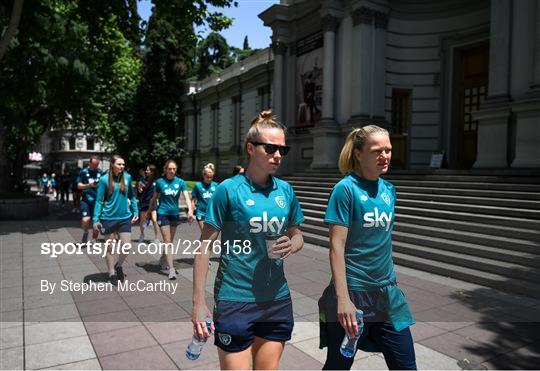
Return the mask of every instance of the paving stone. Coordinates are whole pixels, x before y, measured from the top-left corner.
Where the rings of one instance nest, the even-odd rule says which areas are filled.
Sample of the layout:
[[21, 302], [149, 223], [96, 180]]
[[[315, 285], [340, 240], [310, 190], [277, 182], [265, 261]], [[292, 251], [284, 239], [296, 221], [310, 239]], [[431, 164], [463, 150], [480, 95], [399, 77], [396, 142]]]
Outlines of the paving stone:
[[185, 355], [185, 351], [191, 339], [184, 340], [163, 345], [163, 348], [179, 369], [189, 369], [200, 368], [205, 369], [207, 366], [210, 370], [210, 365], [213, 365], [219, 362], [217, 349], [214, 345], [214, 339], [212, 335], [208, 340], [200, 356], [197, 360], [189, 360]]
[[160, 346], [153, 346], [145, 348], [117, 354], [101, 357], [99, 358], [104, 369], [132, 370], [143, 370], [156, 369], [165, 370], [176, 369], [176, 365], [163, 350]]
[[460, 360], [467, 359], [474, 363], [478, 364], [495, 356], [501, 351], [500, 349], [488, 348], [479, 343], [453, 333], [447, 333], [442, 335], [420, 341], [419, 343], [431, 349], [433, 349], [450, 357], [459, 361]]
[[415, 347], [415, 351], [416, 361], [418, 369], [425, 370], [461, 370], [461, 367], [459, 367], [455, 359], [433, 350], [427, 347], [417, 343], [414, 347]]
[[7, 370], [20, 370], [24, 369], [24, 351], [22, 346], [20, 347], [5, 349], [0, 349], [0, 369]]
[[301, 315], [299, 316], [304, 316], [309, 314], [318, 313], [319, 310], [317, 301], [309, 297], [305, 297], [305, 298], [294, 299], [292, 300], [293, 304], [293, 309], [294, 313]]
[[144, 323], [150, 332], [156, 339], [158, 343], [163, 344], [180, 341], [182, 340], [191, 339], [193, 332], [193, 326], [190, 321], [182, 322], [173, 322], [162, 322]]
[[137, 308], [133, 310], [139, 319], [144, 322], [159, 322], [180, 321], [183, 319], [191, 318], [191, 313], [186, 312], [186, 311], [176, 304], [166, 304], [153, 307]]
[[297, 342], [294, 343], [294, 346], [319, 362], [323, 364], [325, 363], [327, 354], [327, 348], [319, 349], [319, 337]]
[[109, 298], [90, 301], [78, 302], [77, 307], [81, 315], [81, 316], [85, 317], [99, 314], [117, 312], [128, 310], [129, 308], [122, 298], [118, 296]]
[[139, 326], [92, 334], [90, 334], [90, 338], [97, 354], [100, 357], [148, 347], [156, 345], [157, 343], [146, 329], [141, 325]]
[[495, 357], [483, 363], [483, 365], [491, 369], [538, 369], [540, 362], [540, 340], [515, 350]]
[[74, 304], [71, 294], [68, 292], [55, 292], [54, 294], [42, 293], [38, 295], [25, 297], [25, 309], [32, 309], [54, 305], [67, 304]]
[[309, 369], [313, 370], [322, 368], [322, 363], [318, 361], [314, 358], [292, 345], [287, 344], [284, 350], [280, 361], [279, 368], [289, 370], [305, 369]]
[[57, 365], [50, 368], [46, 368], [45, 370], [100, 370], [101, 368], [100, 364], [97, 358], [90, 359], [61, 365]]
[[23, 302], [22, 297], [17, 297], [19, 298], [3, 298], [0, 302], [0, 312], [6, 312], [11, 311], [22, 310], [23, 306]]
[[22, 294], [23, 290], [22, 289], [22, 285], [18, 286], [10, 287], [4, 287], [0, 288], [0, 296], [3, 300], [17, 298], [22, 298]]
[[57, 305], [26, 310], [25, 311], [25, 321], [36, 322], [46, 322], [59, 321], [67, 319], [78, 318], [79, 314], [75, 305], [73, 304], [63, 304], [61, 305]]
[[139, 293], [135, 295], [124, 298], [125, 302], [129, 305], [130, 308], [140, 308], [156, 306], [157, 305], [172, 304], [173, 302], [168, 296], [162, 293]]
[[138, 326], [141, 324], [139, 320], [131, 310], [101, 314], [85, 317], [83, 317], [84, 323], [88, 334], [93, 334], [103, 332], [107, 332], [120, 329]]
[[23, 345], [23, 326], [18, 326], [2, 329], [2, 336], [0, 336], [0, 349], [3, 349], [19, 347]]
[[0, 312], [0, 329], [2, 329], [19, 326], [23, 324], [23, 311], [21, 310], [16, 310], [18, 311], [4, 312]]
[[387, 370], [388, 368], [385, 361], [383, 357], [377, 354], [373, 354], [365, 358], [356, 359], [356, 357], [351, 369], [358, 370]]
[[448, 330], [443, 329], [439, 327], [434, 326], [429, 323], [425, 322], [418, 322], [410, 327], [411, 332], [414, 340], [416, 342], [448, 332]]
[[307, 322], [297, 322], [294, 326], [291, 340], [289, 341], [291, 344], [312, 338], [319, 337], [319, 328], [318, 324]]
[[25, 344], [29, 345], [42, 343], [75, 337], [85, 336], [87, 333], [83, 323], [80, 321], [46, 322], [37, 323], [29, 322], [25, 322]]
[[25, 346], [25, 351], [26, 367], [32, 369], [50, 367], [95, 358], [96, 355], [87, 336], [72, 338]]

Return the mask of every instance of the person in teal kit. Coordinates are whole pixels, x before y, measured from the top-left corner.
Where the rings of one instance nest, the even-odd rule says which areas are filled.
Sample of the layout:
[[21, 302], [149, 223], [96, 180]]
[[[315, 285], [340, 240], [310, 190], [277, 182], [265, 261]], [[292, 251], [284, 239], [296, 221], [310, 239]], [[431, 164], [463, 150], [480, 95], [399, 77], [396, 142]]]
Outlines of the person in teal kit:
[[[247, 171], [223, 181], [218, 187], [208, 206], [201, 237], [203, 247], [207, 245], [213, 246], [221, 230], [221, 255], [214, 291], [215, 303], [211, 330], [215, 330], [215, 340], [222, 369], [249, 369], [252, 363], [254, 369], [277, 369], [286, 341], [290, 339], [294, 325], [291, 299], [283, 265], [286, 258], [302, 249], [303, 239], [299, 226], [305, 220], [291, 185], [273, 176], [290, 148], [285, 143], [285, 128], [273, 118], [270, 111], [264, 111], [253, 120], [245, 139], [244, 147], [249, 159]], [[205, 302], [205, 289], [209, 257], [212, 248], [195, 256], [194, 268], [192, 320], [195, 336], [201, 338], [210, 336], [204, 319], [212, 316]]]
[[106, 259], [109, 272], [109, 278], [114, 285], [119, 281], [124, 281], [124, 275], [122, 266], [128, 255], [121, 253], [116, 264], [112, 255], [112, 234], [119, 233], [121, 243], [124, 246], [131, 243], [131, 224], [139, 220], [136, 196], [132, 186], [132, 179], [129, 173], [125, 172], [125, 163], [123, 158], [118, 155], [113, 155], [110, 161], [110, 170], [99, 178], [93, 216], [94, 230], [99, 231], [105, 236], [107, 250]]
[[176, 176], [177, 166], [176, 162], [172, 160], [168, 160], [163, 168], [166, 176], [159, 179], [155, 183], [154, 194], [148, 206], [148, 211], [146, 212], [145, 221], [151, 216], [151, 212], [155, 203], [159, 198], [159, 205], [157, 211], [157, 218], [158, 222], [165, 246], [164, 252], [160, 260], [160, 267], [164, 268], [168, 268], [169, 280], [176, 280], [176, 271], [173, 264], [173, 257], [172, 244], [180, 218], [179, 198], [182, 193], [188, 206], [188, 222], [192, 223], [193, 217], [193, 212], [190, 197], [184, 180]]
[[355, 314], [357, 308], [364, 312], [364, 327], [357, 345], [363, 349], [382, 351], [389, 369], [416, 369], [416, 365], [413, 342], [409, 326], [415, 323], [404, 295], [397, 285], [392, 256], [392, 229], [395, 213], [396, 190], [394, 186], [379, 176], [387, 172], [391, 157], [391, 145], [388, 132], [374, 124], [351, 131], [339, 157], [339, 169], [346, 176], [332, 189], [324, 221], [329, 224], [330, 244], [330, 261], [332, 272], [332, 280], [319, 301], [321, 324], [321, 347], [328, 346], [327, 359], [323, 369], [350, 369], [355, 359], [341, 356], [340, 346], [345, 334], [352, 338], [359, 330]]
[[195, 185], [191, 194], [192, 204], [192, 208], [195, 209], [195, 217], [202, 232], [206, 212], [208, 204], [214, 194], [219, 183], [212, 181], [215, 173], [215, 166], [211, 163], [206, 164], [204, 167], [202, 173], [203, 178], [202, 182], [197, 182]]

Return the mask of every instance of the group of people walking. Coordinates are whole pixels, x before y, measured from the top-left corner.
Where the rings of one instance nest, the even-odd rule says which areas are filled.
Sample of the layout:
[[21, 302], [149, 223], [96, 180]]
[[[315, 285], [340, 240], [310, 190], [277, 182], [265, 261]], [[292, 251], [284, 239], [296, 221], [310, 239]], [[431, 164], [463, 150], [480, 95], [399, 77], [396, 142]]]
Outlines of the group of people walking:
[[[284, 270], [284, 261], [304, 247], [301, 226], [304, 219], [300, 204], [290, 184], [274, 176], [290, 149], [286, 144], [285, 129], [267, 110], [253, 119], [244, 141], [244, 150], [248, 160], [247, 169], [218, 184], [214, 181], [215, 167], [208, 163], [202, 170], [202, 179], [189, 194], [185, 181], [177, 176], [177, 164], [170, 159], [163, 168], [164, 176], [160, 177], [154, 164], [145, 168], [145, 177], [138, 186], [140, 196], [138, 202], [123, 158], [113, 155], [109, 171], [103, 175], [96, 169], [100, 159], [93, 158], [80, 175], [78, 187], [84, 193], [81, 205], [84, 228], [87, 232], [92, 221], [95, 238], [100, 231], [107, 239], [118, 238], [125, 243], [131, 239], [131, 225], [138, 220], [141, 224], [140, 241], [144, 240], [144, 221], [152, 221], [156, 237], [167, 243], [172, 242], [180, 221], [179, 197], [183, 194], [188, 210], [187, 215], [188, 223], [195, 219], [201, 231], [201, 243], [210, 244], [221, 241], [221, 252], [214, 288], [214, 302], [211, 311], [204, 299], [211, 249], [201, 249], [201, 255], [195, 255], [193, 275], [193, 332], [199, 339], [208, 338], [213, 331], [222, 369], [277, 369], [287, 341], [291, 339], [294, 324], [293, 304]], [[392, 229], [396, 196], [395, 186], [379, 177], [387, 172], [391, 158], [391, 145], [388, 132], [374, 124], [353, 130], [348, 136], [340, 154], [338, 166], [344, 177], [332, 190], [324, 220], [329, 225], [330, 247], [329, 254], [332, 279], [319, 301], [321, 333], [321, 345], [328, 348], [324, 369], [350, 369], [354, 359], [341, 355], [340, 346], [345, 336], [353, 337], [361, 332], [357, 347], [382, 352], [390, 369], [417, 369], [410, 327], [414, 320], [404, 295], [397, 285], [392, 256]], [[127, 256], [122, 255], [116, 260], [108, 253], [107, 264], [112, 282], [125, 279], [122, 268]], [[169, 279], [176, 279], [172, 251], [166, 250], [160, 260], [161, 267], [168, 270]], [[358, 309], [363, 313], [362, 324], [358, 318]]]

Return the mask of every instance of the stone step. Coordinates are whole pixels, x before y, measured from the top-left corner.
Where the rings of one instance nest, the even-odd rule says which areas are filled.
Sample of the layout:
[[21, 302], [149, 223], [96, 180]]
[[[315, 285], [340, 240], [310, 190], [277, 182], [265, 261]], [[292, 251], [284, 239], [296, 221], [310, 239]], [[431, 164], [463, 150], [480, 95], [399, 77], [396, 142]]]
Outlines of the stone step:
[[[406, 247], [408, 244], [400, 242], [394, 242], [394, 251], [392, 255], [395, 264], [413, 268], [428, 272], [434, 273], [461, 280], [495, 288], [499, 290], [512, 292], [540, 299], [540, 284], [534, 282], [522, 280], [517, 278], [505, 276], [501, 274], [480, 270], [475, 266], [471, 268], [434, 260], [412, 254], [399, 252], [399, 247]], [[328, 247], [328, 238], [315, 234], [303, 231], [304, 241], [311, 244], [324, 247]]]
[[[418, 186], [420, 183], [423, 187], [440, 188], [463, 189], [473, 189], [487, 191], [529, 192], [538, 193], [540, 192], [540, 185], [535, 184], [509, 183], [490, 183], [468, 182], [436, 181], [422, 181], [412, 180], [393, 180], [390, 182], [397, 187], [404, 186]], [[287, 181], [294, 187], [299, 186], [308, 186], [316, 188], [331, 189], [337, 182], [327, 178], [315, 178], [307, 180], [299, 180], [295, 179]]]
[[[533, 201], [537, 204], [540, 203], [540, 193], [528, 192], [493, 191], [488, 193], [484, 190], [463, 189], [443, 188], [420, 187], [410, 186], [398, 186], [397, 189], [399, 199], [403, 193], [415, 194], [441, 196], [443, 195], [465, 197], [471, 197], [484, 198], [487, 200], [506, 200]], [[311, 194], [314, 197], [328, 198], [332, 189], [331, 187], [325, 188], [319, 188], [315, 189], [311, 186], [295, 186], [294, 188], [296, 195], [307, 195]]]
[[[523, 240], [505, 237], [494, 237], [490, 235], [425, 226], [406, 223], [396, 222], [394, 225], [394, 230], [393, 234], [394, 240], [398, 240], [423, 245], [442, 248], [454, 251], [465, 253], [469, 252], [473, 255], [488, 257], [495, 257], [520, 264], [536, 266], [540, 267], [540, 242]], [[318, 234], [324, 237], [328, 238], [328, 226], [322, 222], [318, 223], [316, 218], [306, 217], [306, 221], [302, 226], [302, 231]]]
[[404, 266], [449, 277], [477, 284], [494, 288], [502, 291], [506, 291], [540, 299], [540, 285], [535, 283], [514, 278], [510, 278], [496, 273], [483, 272], [473, 268], [461, 267], [451, 264], [402, 253], [398, 252], [394, 252], [393, 257], [394, 263]]

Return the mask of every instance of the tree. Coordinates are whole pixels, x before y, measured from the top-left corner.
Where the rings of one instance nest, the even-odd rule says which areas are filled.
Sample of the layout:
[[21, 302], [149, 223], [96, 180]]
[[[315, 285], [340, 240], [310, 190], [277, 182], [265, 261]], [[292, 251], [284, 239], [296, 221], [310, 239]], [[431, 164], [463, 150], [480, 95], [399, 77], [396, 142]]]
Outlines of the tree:
[[[10, 44], [17, 30], [19, 24], [20, 18], [22, 11], [24, 0], [14, 0], [11, 15], [8, 26], [0, 40], [0, 61], [4, 55], [7, 51]], [[4, 5], [0, 5], [0, 20], [2, 20], [2, 25], [7, 16], [7, 9]]]
[[44, 132], [52, 128], [68, 128], [90, 132], [105, 128], [116, 110], [120, 112], [125, 102], [122, 98], [130, 88], [135, 89], [132, 79], [137, 72], [136, 62], [121, 29], [113, 10], [101, 14], [91, 13], [92, 7], [86, 7], [84, 2], [61, 0], [26, 0], [18, 30], [11, 42], [11, 47], [4, 57], [0, 66], [0, 120], [3, 139], [1, 152], [7, 155], [7, 170], [0, 175], [0, 187], [2, 191], [22, 189], [23, 166], [28, 152], [35, 146]]
[[250, 50], [248, 39], [248, 36], [246, 35], [243, 42], [243, 50]]

